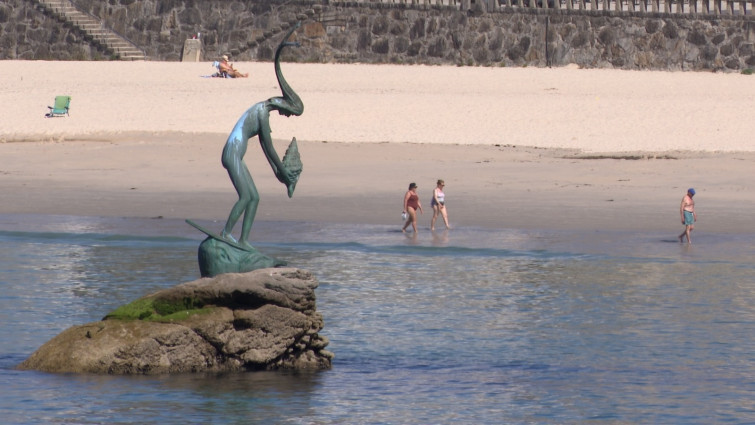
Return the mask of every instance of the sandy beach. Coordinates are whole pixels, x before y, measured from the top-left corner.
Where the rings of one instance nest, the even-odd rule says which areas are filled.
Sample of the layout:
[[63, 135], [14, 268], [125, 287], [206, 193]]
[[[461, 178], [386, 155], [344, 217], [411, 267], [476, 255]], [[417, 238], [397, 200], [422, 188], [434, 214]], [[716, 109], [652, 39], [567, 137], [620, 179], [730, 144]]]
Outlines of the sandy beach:
[[[387, 224], [399, 226], [403, 195], [409, 182], [417, 182], [425, 210], [419, 229], [429, 227], [431, 191], [437, 178], [445, 179], [451, 225], [520, 228], [655, 230], [673, 235], [681, 231], [678, 208], [687, 187], [696, 187], [699, 232], [752, 232], [749, 214], [755, 207], [755, 121], [755, 79], [739, 74], [640, 72], [605, 70], [306, 64], [283, 64], [283, 72], [306, 106], [302, 117], [270, 116], [276, 147], [282, 153], [293, 136], [298, 139], [305, 168], [292, 200], [273, 175], [255, 140], [245, 157], [262, 197], [257, 219]], [[237, 196], [219, 159], [226, 137], [240, 115], [252, 104], [280, 94], [271, 63], [236, 63], [237, 68], [252, 75], [244, 80], [202, 78], [214, 71], [209, 63], [0, 61], [0, 190], [3, 194], [0, 214], [42, 214], [225, 219]], [[72, 95], [70, 118], [44, 118], [56, 95]]]

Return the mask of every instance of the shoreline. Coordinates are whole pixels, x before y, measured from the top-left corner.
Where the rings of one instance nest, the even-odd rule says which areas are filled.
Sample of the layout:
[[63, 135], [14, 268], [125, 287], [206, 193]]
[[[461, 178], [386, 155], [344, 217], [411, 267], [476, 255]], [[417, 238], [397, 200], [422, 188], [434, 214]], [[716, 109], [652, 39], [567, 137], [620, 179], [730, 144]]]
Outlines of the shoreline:
[[[432, 216], [428, 201], [436, 179], [445, 179], [451, 227], [598, 230], [653, 230], [672, 234], [680, 229], [678, 205], [688, 186], [697, 187], [699, 229], [728, 233], [746, 230], [755, 201], [749, 176], [755, 161], [755, 153], [674, 152], [595, 155], [574, 150], [503, 146], [415, 144], [411, 143], [332, 143], [299, 142], [304, 171], [294, 196], [289, 200], [284, 187], [275, 179], [258, 146], [251, 145], [246, 160], [261, 196], [256, 220], [378, 224], [397, 225], [408, 181], [417, 181], [425, 214], [420, 215], [420, 228], [425, 228]], [[57, 214], [78, 216], [187, 218], [224, 221], [237, 196], [219, 159], [224, 141], [217, 135], [196, 134], [165, 138], [165, 134], [142, 135], [138, 139], [131, 135], [116, 135], [108, 140], [0, 143], [0, 156], [3, 160], [0, 188], [8, 201], [0, 204], [0, 214]], [[280, 151], [288, 141], [274, 140]], [[685, 175], [694, 168], [694, 180]], [[34, 164], [45, 164], [40, 170]]]

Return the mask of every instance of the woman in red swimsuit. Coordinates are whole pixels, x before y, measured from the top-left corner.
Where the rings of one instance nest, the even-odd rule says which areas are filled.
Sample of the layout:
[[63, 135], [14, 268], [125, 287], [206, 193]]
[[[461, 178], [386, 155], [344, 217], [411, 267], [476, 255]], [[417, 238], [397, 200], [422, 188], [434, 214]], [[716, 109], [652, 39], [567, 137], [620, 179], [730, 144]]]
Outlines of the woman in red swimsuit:
[[422, 214], [423, 212], [422, 207], [418, 196], [416, 192], [417, 186], [415, 183], [410, 183], [408, 190], [405, 195], [404, 199], [403, 212], [408, 214], [407, 220], [402, 229], [402, 232], [406, 232], [407, 227], [411, 224], [415, 233], [417, 232], [417, 217], [416, 213], [418, 209]]

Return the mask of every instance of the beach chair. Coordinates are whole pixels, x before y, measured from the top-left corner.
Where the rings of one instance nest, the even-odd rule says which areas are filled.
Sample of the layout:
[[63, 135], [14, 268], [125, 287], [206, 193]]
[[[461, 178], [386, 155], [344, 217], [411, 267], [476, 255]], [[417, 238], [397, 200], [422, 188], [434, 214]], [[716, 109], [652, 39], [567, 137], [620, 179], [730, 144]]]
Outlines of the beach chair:
[[49, 110], [50, 110], [46, 117], [50, 117], [67, 115], [70, 116], [69, 111], [71, 96], [56, 96], [54, 106], [48, 106]]

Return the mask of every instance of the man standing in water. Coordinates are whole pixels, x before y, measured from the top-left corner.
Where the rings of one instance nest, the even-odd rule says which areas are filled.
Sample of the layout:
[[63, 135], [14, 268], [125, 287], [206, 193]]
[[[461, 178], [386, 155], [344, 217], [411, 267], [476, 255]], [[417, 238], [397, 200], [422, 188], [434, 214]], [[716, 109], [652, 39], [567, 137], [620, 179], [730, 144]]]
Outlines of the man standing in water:
[[696, 220], [696, 216], [693, 198], [696, 192], [693, 188], [689, 188], [685, 196], [683, 197], [680, 208], [681, 222], [685, 226], [685, 230], [679, 235], [679, 240], [681, 244], [684, 240], [686, 235], [688, 245], [691, 243], [690, 234], [694, 228], [694, 223]]
[[[283, 77], [280, 67], [280, 54], [284, 47], [299, 44], [286, 41], [301, 23], [297, 23], [284, 37], [276, 50], [274, 62], [276, 75], [282, 92], [282, 97], [274, 97], [254, 105], [241, 116], [228, 138], [222, 154], [222, 165], [226, 168], [239, 197], [232, 209], [221, 235], [225, 239], [236, 242], [232, 235], [232, 230], [243, 213], [242, 231], [237, 244], [252, 249], [247, 240], [255, 217], [259, 201], [259, 195], [250, 173], [243, 159], [247, 149], [248, 141], [251, 137], [258, 136], [261, 147], [277, 179], [288, 187], [288, 196], [292, 197], [301, 168], [289, 169], [282, 163], [273, 146], [269, 118], [270, 112], [274, 110], [285, 116], [293, 115], [298, 116], [303, 113], [303, 103]], [[294, 139], [290, 148], [296, 148]]]

